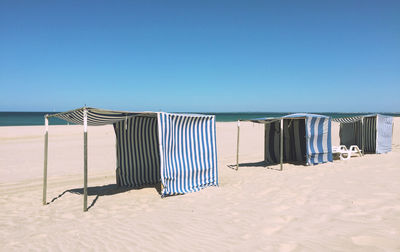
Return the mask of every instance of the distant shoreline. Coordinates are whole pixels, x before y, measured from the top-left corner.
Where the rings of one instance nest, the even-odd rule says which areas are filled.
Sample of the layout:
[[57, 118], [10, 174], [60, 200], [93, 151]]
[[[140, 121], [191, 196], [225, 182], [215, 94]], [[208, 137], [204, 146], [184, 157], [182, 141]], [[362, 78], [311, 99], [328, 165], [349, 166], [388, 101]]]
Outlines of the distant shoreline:
[[[0, 126], [25, 126], [44, 125], [44, 116], [47, 114], [53, 114], [59, 112], [0, 112]], [[216, 122], [232, 122], [236, 121], [240, 119], [249, 119], [265, 117], [277, 117], [293, 113], [294, 112], [194, 112], [200, 114], [207, 114], [216, 115]], [[369, 114], [376, 113], [376, 112], [348, 113], [332, 112], [310, 112], [316, 114], [320, 114], [330, 116], [334, 118], [338, 117], [347, 116], [353, 116]], [[67, 125], [68, 123], [60, 119], [56, 118], [52, 118], [50, 121], [50, 125]], [[379, 114], [389, 115], [391, 116], [400, 117], [400, 113], [393, 113], [379, 112]], [[176, 112], [179, 113], [192, 113], [190, 112]]]

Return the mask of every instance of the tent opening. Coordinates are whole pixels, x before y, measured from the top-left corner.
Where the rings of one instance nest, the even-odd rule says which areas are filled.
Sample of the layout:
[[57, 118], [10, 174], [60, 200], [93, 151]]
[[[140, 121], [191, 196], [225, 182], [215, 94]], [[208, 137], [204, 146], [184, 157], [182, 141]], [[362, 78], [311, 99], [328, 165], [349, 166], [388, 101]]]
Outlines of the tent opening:
[[147, 117], [138, 116], [127, 119], [129, 120], [114, 123], [114, 128], [116, 136], [117, 168], [116, 166], [116, 179], [118, 186], [138, 187], [160, 183], [161, 179], [160, 168], [160, 159], [159, 144], [158, 123], [156, 117]]
[[[304, 118], [300, 119], [283, 119], [283, 162], [290, 163], [306, 163], [306, 140], [305, 119]], [[280, 161], [280, 121], [265, 124], [265, 144], [264, 149], [265, 153], [264, 160], [267, 164], [278, 164]]]
[[364, 117], [363, 119], [348, 123], [341, 123], [340, 126], [339, 137], [340, 135], [340, 145], [345, 145], [348, 149], [352, 145], [357, 145], [361, 150], [362, 148], [364, 153], [376, 153], [377, 141], [377, 117]]

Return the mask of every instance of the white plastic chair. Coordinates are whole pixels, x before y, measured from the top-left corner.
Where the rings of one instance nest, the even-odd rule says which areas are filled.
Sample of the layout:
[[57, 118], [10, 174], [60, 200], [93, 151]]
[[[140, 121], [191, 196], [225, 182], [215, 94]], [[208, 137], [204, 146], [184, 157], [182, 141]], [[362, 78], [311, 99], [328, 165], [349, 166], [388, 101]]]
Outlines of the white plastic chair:
[[346, 160], [350, 158], [351, 157], [351, 153], [344, 144], [339, 146], [332, 146], [332, 153], [335, 154], [339, 154], [339, 156], [340, 160]]
[[345, 145], [341, 145], [339, 146], [332, 146], [332, 153], [335, 154], [339, 154], [340, 161], [341, 160], [345, 160], [350, 159], [353, 155], [357, 155], [357, 153], [360, 157], [362, 156], [362, 152], [357, 145], [351, 145], [349, 150]]
[[351, 145], [350, 148], [351, 155], [356, 154], [357, 154], [361, 157], [363, 154], [362, 152], [357, 145]]

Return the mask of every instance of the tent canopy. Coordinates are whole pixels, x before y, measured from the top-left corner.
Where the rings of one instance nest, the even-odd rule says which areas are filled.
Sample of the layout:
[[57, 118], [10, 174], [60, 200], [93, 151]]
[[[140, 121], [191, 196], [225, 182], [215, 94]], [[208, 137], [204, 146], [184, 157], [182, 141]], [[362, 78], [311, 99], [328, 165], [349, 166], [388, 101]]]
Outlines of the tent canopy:
[[[100, 126], [110, 124], [112, 124], [129, 119], [136, 116], [157, 118], [157, 112], [153, 112], [149, 111], [141, 112], [123, 111], [109, 110], [87, 107], [83, 107], [77, 109], [55, 114], [48, 115], [47, 118], [56, 117], [74, 124], [83, 125], [84, 121], [84, 111], [87, 110], [87, 126]], [[203, 116], [205, 115], [186, 114], [184, 115], [191, 116]]]
[[280, 121], [282, 119], [297, 119], [316, 118], [330, 118], [327, 116], [315, 114], [303, 113], [296, 113], [294, 114], [290, 114], [285, 116], [279, 117], [271, 117], [259, 118], [244, 120], [239, 120], [242, 121], [248, 121], [256, 123], [268, 123]]
[[[145, 111], [143, 112], [127, 111], [107, 110], [103, 109], [87, 107], [83, 107], [77, 109], [59, 113], [48, 115], [47, 118], [57, 117], [57, 118], [79, 125], [84, 125], [84, 111], [87, 110], [87, 126], [101, 126], [110, 124], [114, 124], [121, 121], [125, 121], [133, 117], [138, 117], [136, 116], [145, 117], [156, 118], [158, 113], [167, 113], [165, 112], [159, 112]], [[196, 114], [184, 113], [186, 114], [172, 113], [167, 114], [179, 116], [180, 115], [188, 117], [214, 117], [210, 115]]]
[[352, 123], [360, 121], [364, 118], [371, 117], [375, 117], [378, 115], [376, 114], [368, 114], [364, 115], [354, 116], [348, 117], [344, 117], [332, 118], [332, 121], [342, 123]]

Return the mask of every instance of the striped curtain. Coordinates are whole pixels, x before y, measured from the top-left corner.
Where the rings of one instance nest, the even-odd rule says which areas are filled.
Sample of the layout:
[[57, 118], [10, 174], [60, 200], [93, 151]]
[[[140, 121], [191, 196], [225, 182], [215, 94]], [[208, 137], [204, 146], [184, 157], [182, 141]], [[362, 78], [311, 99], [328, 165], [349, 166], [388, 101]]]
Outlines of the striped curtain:
[[[364, 151], [367, 153], [376, 153], [376, 118], [375, 116], [373, 117], [365, 117], [364, 120], [363, 135], [364, 133]], [[361, 140], [357, 141], [361, 143]], [[357, 130], [359, 129], [358, 127]], [[361, 146], [360, 144], [359, 147]]]
[[316, 164], [330, 161], [331, 163], [333, 160], [332, 155], [331, 132], [331, 119], [326, 117], [307, 117], [306, 120], [307, 157], [307, 164]]
[[280, 122], [273, 122], [271, 123], [266, 123], [265, 126], [265, 131], [264, 138], [265, 136], [264, 147], [264, 159], [267, 164], [275, 164], [279, 162], [280, 158]]
[[139, 187], [147, 185], [154, 185], [160, 181], [160, 158], [158, 143], [157, 118], [136, 116], [129, 118], [125, 121], [121, 121], [114, 124], [114, 128], [116, 136], [117, 166], [116, 176], [118, 185], [122, 186]]
[[[360, 149], [362, 148], [361, 127], [362, 124], [361, 121], [353, 121], [355, 122], [345, 123], [341, 123], [340, 125], [340, 129], [339, 133], [340, 137], [340, 145], [344, 145], [348, 148], [352, 145], [357, 145]], [[364, 129], [368, 128], [364, 126]], [[365, 136], [365, 130], [364, 132], [364, 138]]]
[[284, 120], [284, 160], [289, 161], [302, 162], [306, 162], [306, 156], [305, 133], [305, 119], [290, 119], [288, 120]]
[[216, 139], [215, 119], [214, 116], [200, 116], [163, 113], [158, 113], [160, 146], [161, 160], [161, 178], [163, 186], [162, 196], [187, 193], [196, 191], [207, 186], [218, 186]]
[[[306, 160], [305, 130], [305, 119], [284, 119], [284, 135], [283, 144], [284, 142], [283, 150], [284, 148], [283, 158], [284, 162], [305, 162]], [[267, 123], [265, 125], [265, 131], [264, 138], [265, 136], [264, 147], [264, 159], [266, 163], [271, 164], [275, 164], [280, 162], [280, 123], [278, 120], [277, 122]]]
[[393, 117], [389, 116], [379, 115], [377, 115], [377, 136], [376, 153], [386, 153], [391, 151], [392, 147], [392, 143], [393, 123]]

